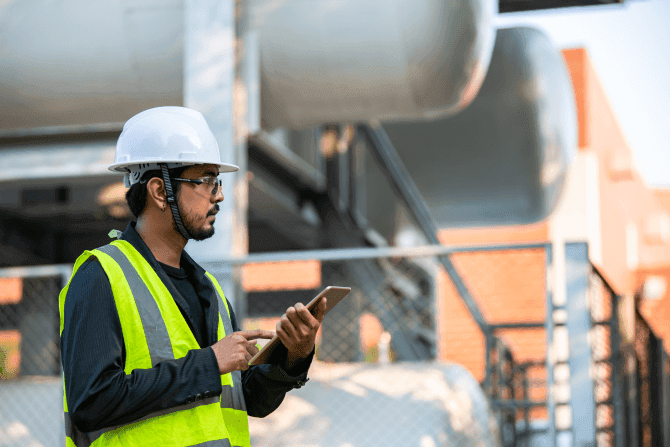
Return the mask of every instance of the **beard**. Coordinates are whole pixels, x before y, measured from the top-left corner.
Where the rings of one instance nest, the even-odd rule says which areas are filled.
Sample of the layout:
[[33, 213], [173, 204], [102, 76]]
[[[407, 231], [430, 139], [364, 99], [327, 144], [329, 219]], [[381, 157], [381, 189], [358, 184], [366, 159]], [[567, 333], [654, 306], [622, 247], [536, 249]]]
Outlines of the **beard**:
[[[190, 216], [181, 213], [181, 207], [180, 210], [181, 218], [185, 229], [190, 238], [196, 241], [201, 241], [209, 238], [213, 236], [215, 232], [215, 229], [213, 225], [210, 228], [206, 229], [201, 226], [196, 228]], [[206, 218], [213, 215], [215, 210], [218, 211], [220, 206], [217, 203], [214, 208], [209, 212], [207, 214]], [[176, 224], [173, 219], [173, 226], [176, 232], [179, 233], [179, 231]]]

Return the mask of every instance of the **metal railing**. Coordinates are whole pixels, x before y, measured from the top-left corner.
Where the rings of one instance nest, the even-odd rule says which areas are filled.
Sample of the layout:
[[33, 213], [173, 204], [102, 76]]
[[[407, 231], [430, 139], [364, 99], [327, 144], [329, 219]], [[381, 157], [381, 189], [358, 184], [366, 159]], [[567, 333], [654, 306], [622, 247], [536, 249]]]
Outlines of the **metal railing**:
[[[464, 252], [537, 249], [538, 244], [520, 244], [467, 247], [442, 246], [359, 248], [257, 254], [208, 266], [209, 270], [283, 261], [314, 260], [320, 261], [320, 285], [353, 285], [352, 296], [337, 307], [324, 323], [317, 354], [317, 360], [332, 363], [392, 363], [402, 360], [416, 360], [419, 354], [427, 360], [435, 359], [436, 327], [433, 306], [437, 292], [434, 279], [442, 266], [434, 260], [436, 255], [449, 256]], [[634, 345], [626, 345], [621, 335], [619, 310], [621, 297], [616, 295], [597, 270], [589, 266], [585, 293], [588, 298], [589, 350], [593, 395], [594, 427], [596, 446], [666, 446], [668, 441], [668, 408], [670, 393], [668, 356], [659, 340], [642, 317], [636, 312]], [[42, 426], [45, 419], [59, 421], [61, 412], [57, 298], [59, 290], [70, 275], [71, 267], [66, 265], [6, 269], [0, 270], [0, 277], [22, 278], [21, 300], [0, 306], [0, 330], [3, 335], [4, 377], [0, 382], [3, 405], [0, 409], [0, 428], [5, 445], [23, 445], [28, 440], [51, 446], [62, 430], [58, 422], [48, 431]], [[506, 330], [545, 330], [549, 347], [557, 332], [569, 326], [569, 315], [551, 299], [551, 289], [547, 287], [546, 299], [548, 320], [541, 322], [500, 322], [487, 324], [491, 330], [483, 334], [486, 341], [486, 369], [482, 386], [497, 417], [501, 445], [518, 447], [534, 445], [541, 438], [550, 441], [550, 445], [572, 445], [569, 440], [579, 421], [563, 416], [573, 405], [574, 397], [561, 391], [567, 385], [562, 371], [571, 369], [571, 363], [548, 352], [546, 358], [518, 361], [504, 336]], [[294, 300], [306, 302], [318, 291], [319, 287], [311, 289], [248, 293], [244, 325], [273, 323]], [[8, 358], [19, 350], [19, 368], [10, 371]], [[545, 247], [548, 271], [551, 266], [550, 245], [539, 244]], [[20, 333], [20, 343], [14, 342], [12, 354], [10, 335]], [[354, 403], [341, 401], [343, 413]], [[423, 346], [428, 350], [423, 354], [414, 346]]]

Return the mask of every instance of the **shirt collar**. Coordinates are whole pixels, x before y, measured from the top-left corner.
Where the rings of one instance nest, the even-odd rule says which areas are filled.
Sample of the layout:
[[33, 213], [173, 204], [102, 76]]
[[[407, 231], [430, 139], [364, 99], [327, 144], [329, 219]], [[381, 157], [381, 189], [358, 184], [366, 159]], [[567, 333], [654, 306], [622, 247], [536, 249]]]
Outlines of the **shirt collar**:
[[[119, 238], [128, 242], [143, 256], [156, 271], [163, 270], [153, 254], [135, 228], [136, 224], [136, 221], [131, 221]], [[183, 250], [181, 258], [181, 267], [186, 271], [193, 270], [197, 273], [196, 277], [201, 278], [205, 275], [205, 270], [191, 258], [185, 250]]]
[[[165, 271], [160, 265], [148, 247], [135, 228], [136, 222], [132, 221], [128, 225], [125, 231], [121, 234], [120, 239], [124, 240], [132, 245], [147, 261], [154, 270], [186, 317], [191, 323], [194, 328], [197, 323], [194, 322], [187, 303]], [[216, 341], [217, 327], [216, 321], [218, 314], [218, 303], [216, 297], [216, 292], [212, 283], [206, 278], [204, 269], [199, 265], [184, 251], [182, 251], [181, 261], [181, 266], [186, 272], [190, 271], [194, 271], [193, 278], [195, 282], [193, 285], [197, 294], [210, 302], [210, 310], [207, 323], [209, 340], [207, 346]], [[196, 336], [196, 340], [200, 337]]]

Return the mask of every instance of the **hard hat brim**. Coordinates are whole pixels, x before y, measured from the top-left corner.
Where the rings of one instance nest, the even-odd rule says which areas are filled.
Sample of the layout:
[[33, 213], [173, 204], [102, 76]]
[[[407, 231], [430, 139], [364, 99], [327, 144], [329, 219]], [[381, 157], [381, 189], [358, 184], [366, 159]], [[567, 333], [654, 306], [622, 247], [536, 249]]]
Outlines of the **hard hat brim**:
[[211, 162], [207, 161], [195, 161], [173, 160], [148, 160], [143, 162], [119, 163], [110, 165], [108, 169], [113, 172], [126, 173], [132, 172], [128, 167], [133, 166], [143, 163], [153, 163], [158, 164], [162, 163], [173, 164], [179, 164], [184, 166], [203, 165], [207, 164], [212, 165], [217, 165], [220, 173], [234, 172], [239, 170], [238, 166], [232, 164]]

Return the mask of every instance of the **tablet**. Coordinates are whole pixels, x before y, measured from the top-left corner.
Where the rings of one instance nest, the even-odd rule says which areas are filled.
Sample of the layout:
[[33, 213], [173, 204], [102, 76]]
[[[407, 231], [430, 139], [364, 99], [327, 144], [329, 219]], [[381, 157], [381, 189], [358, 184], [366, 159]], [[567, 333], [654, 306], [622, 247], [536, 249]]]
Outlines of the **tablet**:
[[[315, 307], [320, 298], [324, 296], [327, 298], [327, 307], [324, 316], [344, 298], [351, 291], [351, 287], [344, 287], [328, 286], [305, 306], [314, 315], [315, 311]], [[249, 365], [257, 365], [266, 363], [271, 354], [281, 343], [281, 341], [277, 334], [249, 361]]]

